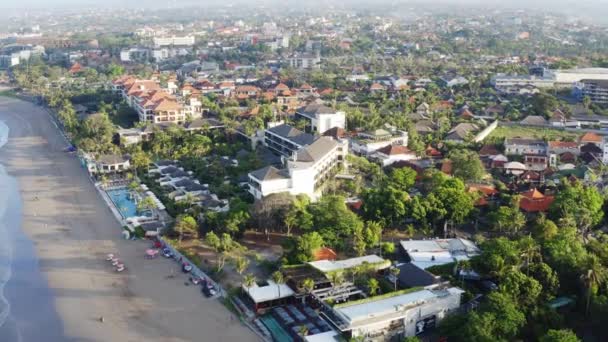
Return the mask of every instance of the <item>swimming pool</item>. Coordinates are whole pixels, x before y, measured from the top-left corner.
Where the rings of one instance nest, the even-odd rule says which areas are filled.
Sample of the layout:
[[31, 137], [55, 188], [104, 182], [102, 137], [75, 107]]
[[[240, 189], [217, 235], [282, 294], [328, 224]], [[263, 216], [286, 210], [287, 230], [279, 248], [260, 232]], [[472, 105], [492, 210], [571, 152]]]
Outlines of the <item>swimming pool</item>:
[[271, 333], [273, 338], [276, 342], [294, 342], [293, 338], [288, 334], [275, 319], [275, 318], [270, 315], [265, 315], [260, 318], [263, 323], [268, 329]]
[[114, 205], [119, 211], [123, 218], [127, 218], [137, 216], [141, 216], [143, 215], [148, 216], [149, 212], [143, 213], [138, 213], [137, 209], [137, 205], [131, 194], [131, 191], [126, 188], [117, 188], [119, 189], [106, 190], [106, 192], [112, 201]]

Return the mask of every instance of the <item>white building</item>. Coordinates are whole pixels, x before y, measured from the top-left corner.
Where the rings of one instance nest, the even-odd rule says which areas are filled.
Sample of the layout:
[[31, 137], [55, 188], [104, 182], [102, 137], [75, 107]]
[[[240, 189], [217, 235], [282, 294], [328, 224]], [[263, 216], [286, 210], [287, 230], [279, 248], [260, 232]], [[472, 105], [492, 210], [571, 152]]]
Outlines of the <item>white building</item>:
[[419, 159], [418, 158], [414, 151], [409, 150], [406, 146], [400, 145], [389, 145], [377, 150], [372, 156], [372, 158], [378, 160], [382, 166], [388, 166], [396, 162], [401, 161], [406, 161], [415, 159]]
[[528, 75], [518, 75], [512, 76], [499, 74], [493, 78], [491, 82], [497, 90], [505, 92], [513, 92], [513, 89], [517, 89], [529, 86], [539, 88], [564, 87], [572, 87], [577, 83], [585, 79], [602, 80], [608, 80], [608, 68], [582, 68], [580, 69], [556, 70], [551, 70], [543, 69], [542, 76]]
[[319, 69], [320, 67], [321, 59], [319, 55], [313, 54], [295, 54], [285, 59], [286, 64], [291, 67], [295, 69]]
[[543, 140], [537, 139], [509, 138], [511, 139], [505, 139], [504, 146], [505, 144], [505, 154], [510, 155], [522, 155], [526, 154], [543, 155], [547, 154], [547, 144]]
[[337, 111], [324, 105], [318, 104], [310, 104], [301, 108], [296, 111], [296, 118], [306, 119], [308, 122], [308, 127], [311, 132], [319, 134], [323, 134], [330, 129], [336, 127], [344, 129], [346, 126], [346, 116], [344, 111]]
[[589, 97], [592, 102], [597, 103], [604, 104], [608, 103], [608, 80], [585, 79], [576, 83], [573, 90], [573, 95], [577, 97], [579, 101], [582, 101], [584, 97]]
[[130, 163], [129, 159], [123, 156], [111, 154], [112, 155], [102, 155], [96, 158], [94, 158], [87, 154], [82, 156], [88, 170], [90, 174], [100, 174], [117, 173], [129, 170], [130, 168]]
[[290, 157], [298, 150], [305, 146], [313, 143], [315, 139], [312, 135], [303, 132], [287, 124], [279, 124], [279, 125], [266, 129], [264, 133], [264, 145], [276, 153], [286, 157]]
[[385, 259], [373, 254], [364, 256], [340, 260], [321, 260], [309, 262], [307, 264], [325, 274], [337, 271], [343, 271], [366, 264], [373, 266], [374, 270], [379, 270], [389, 268], [391, 264], [390, 260]]
[[584, 79], [603, 80], [608, 80], [608, 68], [578, 68], [580, 69], [556, 70], [549, 70], [548, 73], [553, 75], [557, 84], [572, 86], [574, 83], [579, 82]]
[[466, 260], [480, 253], [479, 249], [472, 241], [458, 238], [453, 239], [416, 240], [404, 240], [400, 242], [401, 246], [411, 259], [411, 263], [419, 268], [424, 269], [434, 266], [448, 264], [460, 260]]
[[179, 37], [174, 36], [170, 37], [153, 37], [153, 43], [155, 47], [174, 46], [193, 46], [195, 43], [195, 36], [187, 36]]
[[280, 169], [270, 166], [249, 173], [249, 191], [257, 200], [272, 194], [285, 192], [294, 195], [307, 194], [313, 201], [320, 197], [320, 186], [343, 161], [348, 151], [348, 145], [346, 141], [338, 141], [323, 136], [312, 143], [299, 149], [289, 159], [285, 158], [286, 168]]
[[352, 338], [362, 337], [367, 341], [387, 341], [396, 336], [403, 337], [415, 336], [436, 327], [438, 322], [459, 308], [461, 303], [461, 296], [464, 291], [455, 287], [441, 288], [435, 286], [414, 292], [401, 294], [396, 291], [392, 297], [381, 296], [378, 300], [373, 300], [373, 297], [358, 301], [335, 305], [332, 317], [327, 318], [344, 333]]
[[377, 151], [385, 147], [392, 145], [398, 145], [407, 146], [408, 142], [408, 135], [406, 131], [394, 130], [392, 132], [384, 129], [379, 129], [369, 132], [361, 132], [356, 137], [350, 138], [350, 143], [351, 151], [355, 154], [368, 157], [373, 155]]
[[522, 88], [528, 87], [541, 88], [550, 88], [554, 87], [556, 82], [554, 77], [543, 77], [531, 75], [517, 75], [513, 76], [505, 75], [497, 75], [491, 80], [491, 84], [495, 87], [495, 89], [501, 92], [508, 93], [514, 93], [518, 92]]
[[120, 55], [120, 60], [123, 62], [139, 61], [143, 61], [148, 59], [150, 55], [150, 50], [145, 48], [131, 48], [127, 49], [121, 50]]

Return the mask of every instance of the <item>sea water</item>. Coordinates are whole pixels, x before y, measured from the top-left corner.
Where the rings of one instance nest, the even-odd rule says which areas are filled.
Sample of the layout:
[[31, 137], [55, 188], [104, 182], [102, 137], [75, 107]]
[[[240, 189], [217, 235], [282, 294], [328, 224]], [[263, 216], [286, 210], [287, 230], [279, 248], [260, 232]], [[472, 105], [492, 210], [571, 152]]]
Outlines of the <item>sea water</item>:
[[[11, 278], [12, 272], [12, 245], [9, 240], [9, 223], [8, 210], [9, 198], [15, 195], [14, 180], [8, 176], [2, 164], [0, 164], [0, 340], [13, 340], [20, 341], [19, 335], [15, 325], [10, 316], [10, 304], [6, 297], [5, 290], [6, 285]], [[9, 127], [2, 121], [0, 121], [0, 149], [5, 145], [8, 140]]]
[[[4, 160], [0, 159], [0, 342], [26, 342], [39, 340], [40, 336], [44, 336], [44, 340], [49, 342], [64, 341], [62, 324], [54, 307], [52, 294], [45, 279], [40, 271], [38, 260], [32, 243], [21, 230], [21, 200], [17, 180], [9, 175], [2, 164]], [[7, 143], [9, 132], [8, 126], [0, 119], [0, 150]]]

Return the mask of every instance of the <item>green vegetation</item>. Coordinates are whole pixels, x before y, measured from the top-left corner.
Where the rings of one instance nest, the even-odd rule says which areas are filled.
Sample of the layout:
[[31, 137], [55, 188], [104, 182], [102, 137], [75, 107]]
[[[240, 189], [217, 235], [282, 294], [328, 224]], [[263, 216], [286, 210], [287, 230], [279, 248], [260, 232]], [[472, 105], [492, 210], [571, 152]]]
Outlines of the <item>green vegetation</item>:
[[556, 129], [534, 127], [518, 126], [503, 126], [499, 125], [488, 137], [490, 139], [517, 138], [515, 137], [524, 138], [531, 138], [544, 139], [548, 141], [554, 140], [571, 141], [575, 141], [580, 135], [580, 133]]
[[411, 293], [423, 290], [425, 287], [412, 287], [414, 288], [405, 289], [391, 292], [362, 299], [334, 305], [334, 308], [338, 308], [345, 307], [353, 305], [363, 304], [380, 300], [386, 299]]

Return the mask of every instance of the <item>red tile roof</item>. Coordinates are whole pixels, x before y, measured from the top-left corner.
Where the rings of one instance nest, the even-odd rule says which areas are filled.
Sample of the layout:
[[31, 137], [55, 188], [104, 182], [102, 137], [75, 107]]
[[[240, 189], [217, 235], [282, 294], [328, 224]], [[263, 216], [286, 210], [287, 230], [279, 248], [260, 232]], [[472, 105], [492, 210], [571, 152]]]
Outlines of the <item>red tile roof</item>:
[[527, 191], [520, 194], [522, 197], [520, 201], [520, 208], [524, 211], [529, 213], [534, 212], [545, 212], [548, 210], [554, 199], [554, 196], [546, 196], [541, 193], [536, 189], [532, 189]]
[[384, 147], [377, 150], [379, 152], [388, 155], [410, 154], [414, 153], [405, 146], [401, 145], [389, 145]]
[[602, 137], [595, 133], [591, 132], [587, 132], [580, 138], [580, 142], [583, 143], [589, 142], [600, 143], [602, 142]]
[[330, 248], [326, 247], [321, 247], [313, 252], [313, 257], [315, 261], [324, 260], [336, 260], [337, 258], [337, 253]]
[[572, 149], [578, 149], [578, 144], [575, 142], [555, 141], [550, 141], [549, 143], [549, 147], [552, 148]]
[[480, 155], [478, 156], [495, 156], [499, 154], [501, 154], [500, 153], [497, 148], [493, 145], [484, 145], [480, 150], [478, 154]]

